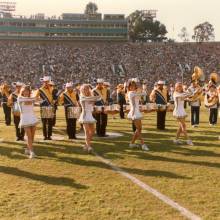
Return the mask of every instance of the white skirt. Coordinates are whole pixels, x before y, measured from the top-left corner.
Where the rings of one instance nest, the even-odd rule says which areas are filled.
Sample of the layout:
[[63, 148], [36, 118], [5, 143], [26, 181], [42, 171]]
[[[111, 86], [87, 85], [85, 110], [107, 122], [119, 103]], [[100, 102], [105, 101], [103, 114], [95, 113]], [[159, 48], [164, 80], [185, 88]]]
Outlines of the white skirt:
[[173, 114], [174, 117], [178, 119], [179, 118], [186, 118], [187, 116], [187, 112], [186, 114], [185, 110], [180, 110], [174, 109]]
[[85, 113], [85, 114], [82, 112], [79, 118], [78, 122], [82, 124], [95, 124], [97, 122], [94, 118], [91, 113]]
[[19, 127], [23, 128], [28, 127], [36, 126], [38, 124], [38, 120], [36, 116], [31, 114], [21, 114], [21, 117]]
[[134, 115], [132, 115], [132, 111], [130, 111], [127, 116], [128, 119], [133, 120], [138, 120], [142, 119], [143, 115], [142, 116], [141, 112], [137, 111], [134, 112]]

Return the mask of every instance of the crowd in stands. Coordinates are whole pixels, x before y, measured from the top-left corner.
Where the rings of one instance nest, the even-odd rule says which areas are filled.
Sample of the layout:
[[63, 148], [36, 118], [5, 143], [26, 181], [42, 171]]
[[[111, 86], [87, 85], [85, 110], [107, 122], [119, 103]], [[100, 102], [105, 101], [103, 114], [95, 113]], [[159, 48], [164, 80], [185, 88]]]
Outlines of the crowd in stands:
[[[84, 83], [95, 83], [96, 78], [103, 78], [114, 86], [125, 81], [128, 78], [136, 77], [147, 82], [148, 87], [152, 88], [154, 83], [160, 79], [165, 80], [170, 83], [181, 80], [183, 75], [185, 81], [189, 81], [195, 65], [202, 68], [207, 76], [214, 71], [220, 72], [220, 44], [216, 43], [205, 43], [201, 44], [193, 43], [165, 43], [157, 44], [151, 43], [143, 44], [107, 42], [99, 43], [92, 42], [82, 43], [62, 43], [10, 42], [0, 41], [0, 81], [7, 81], [10, 83], [17, 81], [21, 81], [27, 83], [31, 83], [33, 87], [37, 87], [41, 84], [39, 79], [45, 75], [50, 75], [57, 85], [60, 87], [65, 83], [69, 81]], [[120, 66], [123, 73], [112, 67]]]

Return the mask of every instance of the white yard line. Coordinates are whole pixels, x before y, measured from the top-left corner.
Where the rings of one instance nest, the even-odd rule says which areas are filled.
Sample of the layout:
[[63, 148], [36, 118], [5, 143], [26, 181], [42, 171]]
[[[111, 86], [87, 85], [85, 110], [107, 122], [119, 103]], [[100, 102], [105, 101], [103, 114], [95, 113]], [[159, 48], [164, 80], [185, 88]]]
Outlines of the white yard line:
[[95, 151], [94, 153], [99, 160], [108, 165], [115, 171], [121, 175], [125, 177], [146, 191], [152, 194], [159, 199], [168, 205], [177, 210], [181, 213], [180, 214], [191, 220], [201, 220], [202, 218], [196, 215], [187, 209], [183, 207], [176, 202], [171, 199], [165, 195], [161, 193], [155, 189], [151, 187], [145, 183], [141, 181], [135, 177], [124, 171], [120, 168], [115, 165], [110, 161], [97, 154]]

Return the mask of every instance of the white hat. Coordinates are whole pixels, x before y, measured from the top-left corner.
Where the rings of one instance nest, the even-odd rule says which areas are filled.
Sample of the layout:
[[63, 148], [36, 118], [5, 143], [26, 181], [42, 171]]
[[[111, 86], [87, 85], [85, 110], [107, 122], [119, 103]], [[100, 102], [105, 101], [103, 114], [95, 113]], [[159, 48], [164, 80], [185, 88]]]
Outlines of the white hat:
[[110, 86], [110, 83], [108, 82], [104, 82], [104, 85], [109, 86]]
[[157, 83], [157, 85], [165, 85], [165, 82], [161, 80], [160, 79]]
[[138, 83], [141, 81], [137, 78], [132, 78], [132, 81]]
[[39, 80], [42, 82], [46, 82], [51, 81], [51, 77], [49, 76], [45, 76]]
[[73, 87], [73, 83], [71, 82], [67, 83], [66, 83], [65, 87], [68, 88]]
[[104, 79], [99, 78], [98, 80], [97, 78], [97, 83], [104, 83]]
[[13, 82], [12, 85], [14, 87], [21, 87], [25, 85], [23, 83], [18, 81], [19, 82]]

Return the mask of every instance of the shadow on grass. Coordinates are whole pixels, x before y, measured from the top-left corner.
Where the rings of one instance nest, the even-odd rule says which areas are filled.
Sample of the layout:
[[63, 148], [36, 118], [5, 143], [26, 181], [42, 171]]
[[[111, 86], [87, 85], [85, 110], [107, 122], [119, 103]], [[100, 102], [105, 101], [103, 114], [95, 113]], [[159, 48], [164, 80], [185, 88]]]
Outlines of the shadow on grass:
[[147, 155], [140, 152], [141, 153], [136, 152], [136, 155], [140, 155], [139, 156], [140, 159], [156, 161], [170, 162], [175, 163], [189, 164], [192, 165], [203, 166], [215, 168], [220, 168], [220, 163], [214, 163], [203, 161], [195, 161], [189, 160], [191, 161], [186, 160], [171, 158], [159, 156], [147, 154]]
[[[112, 146], [96, 143], [95, 148], [97, 152], [101, 155], [108, 158], [113, 159], [117, 159], [121, 157], [123, 155], [134, 155], [140, 159], [156, 161], [160, 161], [178, 163], [188, 164], [200, 166], [205, 166], [215, 168], [220, 168], [220, 163], [215, 163], [203, 161], [197, 161], [172, 158], [164, 157], [155, 155], [135, 149], [133, 150], [129, 150], [127, 144], [123, 143], [123, 138], [120, 146], [118, 142], [114, 143], [114, 139], [110, 142], [114, 144]], [[199, 150], [195, 150], [174, 145], [172, 142], [168, 145], [167, 140], [159, 140], [161, 141], [155, 143], [155, 141], [153, 142], [147, 141], [150, 145], [150, 149], [154, 152], [169, 152], [191, 156], [199, 156], [216, 157], [220, 157], [220, 154], [215, 153], [211, 151]], [[210, 144], [210, 146], [213, 145], [214, 144]], [[178, 150], [178, 152], [175, 151]]]
[[[37, 143], [39, 142], [35, 143], [35, 150], [38, 156], [43, 156], [54, 157], [56, 153], [71, 154], [86, 154], [82, 151], [82, 147], [77, 146], [73, 146], [65, 144], [52, 142]], [[13, 152], [19, 153], [20, 154], [24, 152], [23, 148], [20, 149], [16, 148], [14, 146], [24, 147], [25, 145], [24, 143], [12, 142], [8, 141], [4, 141], [4, 143], [14, 147], [2, 147], [3, 151], [0, 151], [0, 154], [13, 158], [23, 159], [27, 157], [26, 156], [22, 157], [18, 157], [19, 155], [12, 155]], [[71, 144], [71, 141], [68, 141], [68, 144]]]
[[25, 159], [28, 158], [24, 155], [20, 155], [23, 150], [21, 149], [13, 148], [9, 148], [4, 146], [0, 146], [0, 155], [3, 156], [7, 156], [9, 158], [17, 160]]
[[74, 182], [74, 180], [69, 178], [61, 177], [56, 177], [44, 175], [40, 175], [35, 173], [31, 173], [26, 171], [21, 170], [17, 168], [12, 167], [0, 166], [0, 172], [5, 174], [12, 175], [29, 179], [36, 181], [44, 182], [44, 183], [52, 185], [62, 186], [66, 186], [79, 189], [84, 189], [88, 188], [88, 187]]
[[[159, 177], [163, 177], [177, 179], [190, 179], [190, 178], [173, 173], [165, 171], [151, 170], [147, 170], [132, 168], [122, 167], [118, 167], [121, 169], [129, 173], [131, 173], [137, 175], [148, 176]], [[104, 169], [112, 170], [112, 168], [108, 165], [104, 164], [103, 162], [87, 160], [83, 160], [78, 158], [64, 157], [57, 157], [58, 160], [62, 162], [71, 163], [69, 164], [74, 164], [87, 167], [94, 167]]]

